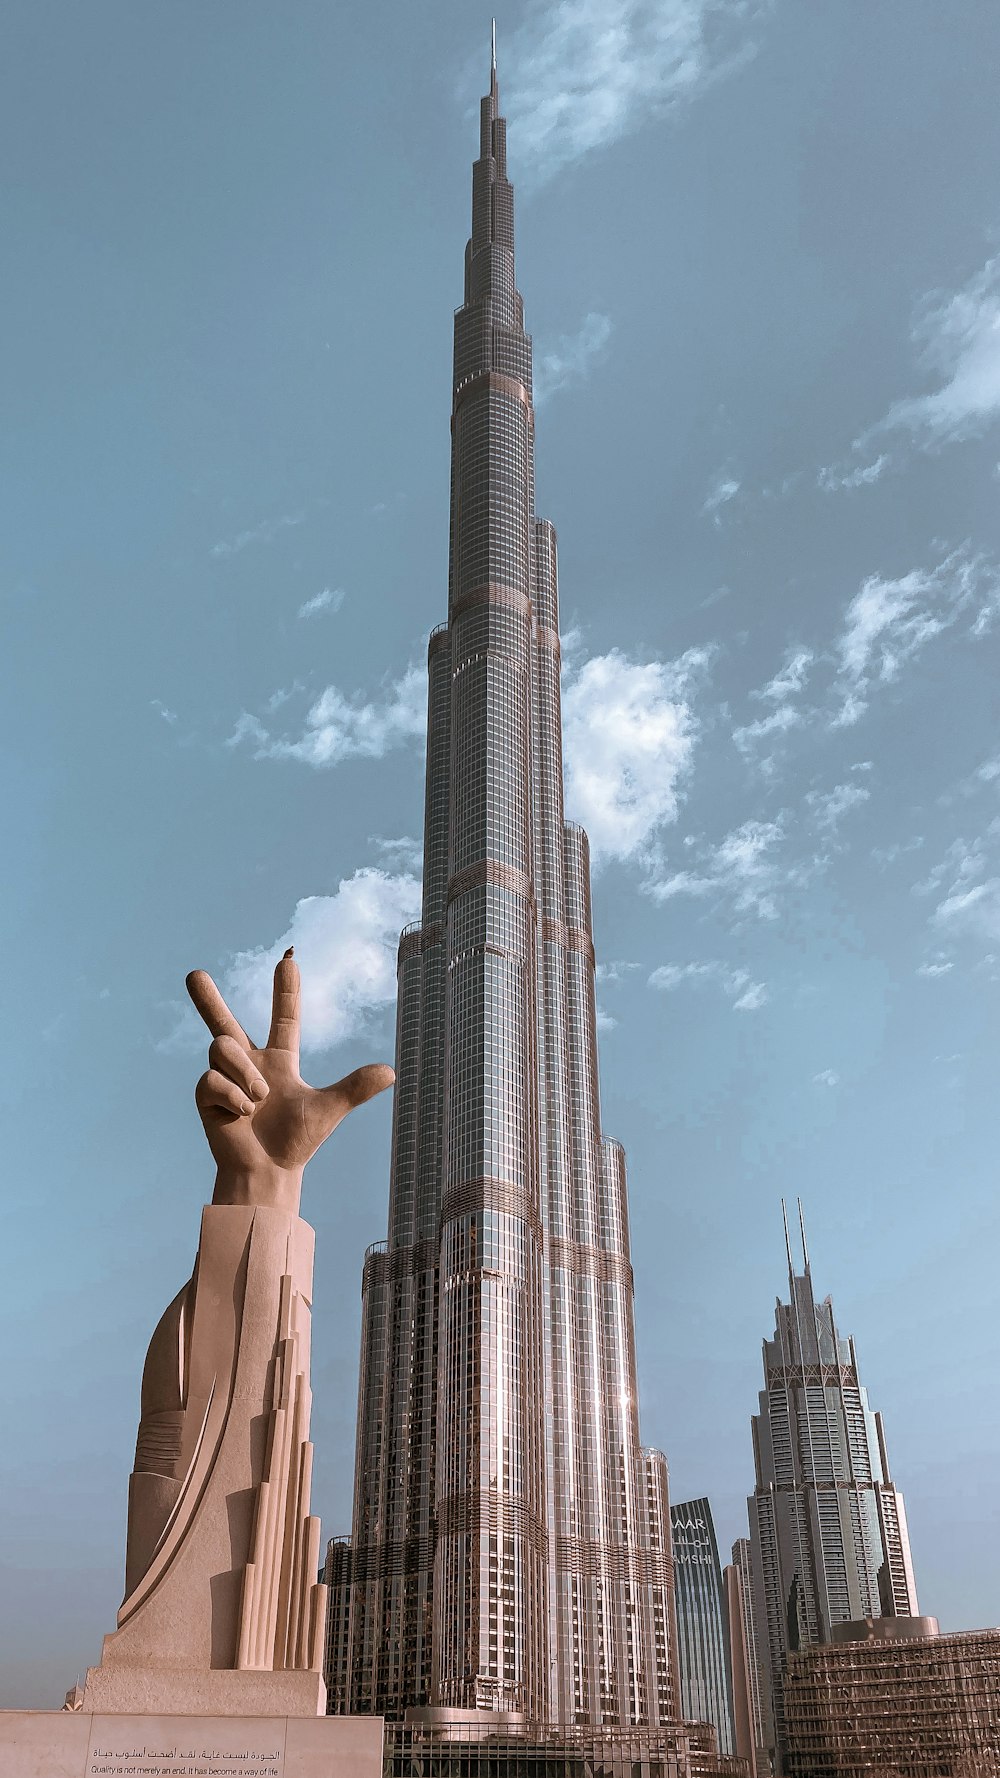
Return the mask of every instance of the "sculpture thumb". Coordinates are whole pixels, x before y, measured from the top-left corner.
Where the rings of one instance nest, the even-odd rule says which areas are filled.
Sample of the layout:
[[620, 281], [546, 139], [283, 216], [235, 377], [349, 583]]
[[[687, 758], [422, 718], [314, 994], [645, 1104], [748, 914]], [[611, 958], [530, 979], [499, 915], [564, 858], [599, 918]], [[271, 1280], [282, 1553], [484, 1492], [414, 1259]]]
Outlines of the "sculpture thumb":
[[322, 1090], [322, 1095], [332, 1111], [336, 1111], [338, 1122], [351, 1110], [367, 1101], [393, 1084], [395, 1080], [394, 1070], [386, 1064], [370, 1064], [357, 1069], [337, 1082]]

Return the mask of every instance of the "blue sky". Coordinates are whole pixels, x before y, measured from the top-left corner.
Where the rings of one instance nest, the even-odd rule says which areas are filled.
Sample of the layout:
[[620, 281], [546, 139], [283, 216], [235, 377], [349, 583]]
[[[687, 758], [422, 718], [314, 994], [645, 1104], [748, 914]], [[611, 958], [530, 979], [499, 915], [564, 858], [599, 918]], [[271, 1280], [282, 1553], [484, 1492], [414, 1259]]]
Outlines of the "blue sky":
[[[545, 0], [498, 17], [500, 74], [518, 202], [518, 266], [538, 365], [538, 505], [560, 532], [568, 798], [594, 842], [604, 1123], [629, 1151], [643, 1434], [668, 1452], [675, 1498], [710, 1494], [724, 1547], [744, 1530], [760, 1353], [784, 1275], [780, 1196], [803, 1197], [816, 1283], [852, 1334], [907, 1502], [921, 1607], [955, 1629], [1000, 1619], [997, 1471], [997, 984], [1000, 977], [1000, 738], [996, 724], [1000, 578], [1000, 258], [995, 81], [1000, 15], [986, 3], [834, 0], [823, 8], [716, 0]], [[1, 724], [9, 1006], [1, 1074], [8, 1184], [2, 1545], [4, 1703], [51, 1705], [99, 1651], [120, 1599], [126, 1493], [146, 1339], [188, 1270], [212, 1171], [190, 1097], [201, 1063], [181, 984], [193, 965], [213, 970], [257, 1029], [270, 961], [292, 941], [305, 973], [309, 1076], [318, 1083], [392, 1051], [395, 932], [416, 910], [426, 632], [446, 614], [450, 312], [458, 301], [489, 19], [447, 0], [366, 9], [224, 0], [159, 8], [12, 0], [0, 111], [6, 133]], [[313, 1497], [329, 1534], [349, 1526], [361, 1255], [385, 1225], [390, 1107], [379, 1101], [350, 1119], [309, 1173], [304, 1211], [318, 1227]]]

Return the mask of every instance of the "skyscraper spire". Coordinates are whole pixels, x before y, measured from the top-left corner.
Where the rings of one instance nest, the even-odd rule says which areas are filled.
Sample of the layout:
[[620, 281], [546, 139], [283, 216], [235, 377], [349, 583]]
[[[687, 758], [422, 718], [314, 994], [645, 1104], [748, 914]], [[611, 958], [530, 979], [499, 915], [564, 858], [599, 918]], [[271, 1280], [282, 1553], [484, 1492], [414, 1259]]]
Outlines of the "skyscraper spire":
[[786, 1203], [782, 1198], [781, 1203], [789, 1281], [791, 1287], [794, 1276], [794, 1268], [789, 1229]]
[[804, 1271], [795, 1273], [783, 1203], [790, 1286], [788, 1303], [777, 1302], [775, 1335], [764, 1343], [764, 1387], [752, 1425], [757, 1488], [748, 1503], [751, 1530], [755, 1623], [768, 1742], [780, 1760], [785, 1742], [781, 1681], [790, 1653], [831, 1639], [836, 1625], [867, 1618], [916, 1616], [918, 1610], [903, 1501], [890, 1478], [884, 1431], [861, 1383], [853, 1341], [840, 1337], [830, 1298], [816, 1302], [802, 1227]]
[[552, 524], [535, 516], [531, 346], [514, 272], [514, 213], [492, 40], [490, 92], [483, 98], [462, 306], [455, 314], [448, 619], [430, 637], [422, 919], [400, 938], [395, 1101], [388, 1237], [366, 1256], [354, 1513], [349, 1628], [337, 1617], [351, 1708], [399, 1719], [410, 1708], [517, 1713], [534, 1722], [604, 1728], [667, 1723], [677, 1712], [671, 1664], [672, 1571], [665, 1459], [640, 1447], [624, 1152], [601, 1133], [587, 835], [564, 819], [556, 546]]
[[799, 1225], [805, 1274], [809, 1275], [809, 1258], [806, 1238], [802, 1200], [797, 1198]]

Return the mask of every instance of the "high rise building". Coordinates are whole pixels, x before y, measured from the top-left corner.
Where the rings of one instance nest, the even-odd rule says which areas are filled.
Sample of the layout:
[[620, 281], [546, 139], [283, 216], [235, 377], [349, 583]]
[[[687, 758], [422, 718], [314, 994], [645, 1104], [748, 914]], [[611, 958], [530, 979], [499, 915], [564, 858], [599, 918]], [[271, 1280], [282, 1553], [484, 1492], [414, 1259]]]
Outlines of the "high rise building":
[[715, 1530], [709, 1500], [703, 1498], [671, 1505], [677, 1635], [677, 1662], [681, 1712], [686, 1719], [711, 1722], [716, 1729], [720, 1751], [731, 1755], [734, 1750], [732, 1699], [729, 1669], [728, 1629], [723, 1584]]
[[891, 1480], [881, 1416], [872, 1412], [860, 1379], [854, 1342], [839, 1335], [830, 1298], [815, 1301], [800, 1205], [803, 1271], [796, 1275], [785, 1219], [790, 1302], [777, 1301], [775, 1337], [763, 1343], [764, 1387], [752, 1425], [757, 1488], [749, 1501], [758, 1653], [770, 1703], [773, 1746], [780, 1771], [786, 1746], [781, 1681], [791, 1653], [831, 1641], [835, 1625], [864, 1618], [913, 1617], [918, 1612], [903, 1502]]
[[729, 1642], [735, 1752], [747, 1761], [755, 1778], [762, 1778], [771, 1770], [766, 1751], [770, 1739], [765, 1724], [753, 1606], [753, 1568], [750, 1540], [745, 1538], [733, 1543], [730, 1563], [723, 1571]]
[[513, 204], [494, 62], [475, 164], [464, 300], [455, 317], [448, 619], [430, 637], [422, 919], [400, 938], [395, 1108], [387, 1238], [366, 1254], [352, 1548], [333, 1562], [345, 1588], [335, 1635], [347, 1676], [330, 1678], [351, 1709], [401, 1720], [407, 1711], [476, 1712], [590, 1732], [668, 1723], [678, 1714], [671, 1658], [672, 1574], [666, 1460], [640, 1444], [624, 1151], [600, 1128], [588, 837], [564, 818], [555, 530], [534, 512], [532, 353], [515, 279]]

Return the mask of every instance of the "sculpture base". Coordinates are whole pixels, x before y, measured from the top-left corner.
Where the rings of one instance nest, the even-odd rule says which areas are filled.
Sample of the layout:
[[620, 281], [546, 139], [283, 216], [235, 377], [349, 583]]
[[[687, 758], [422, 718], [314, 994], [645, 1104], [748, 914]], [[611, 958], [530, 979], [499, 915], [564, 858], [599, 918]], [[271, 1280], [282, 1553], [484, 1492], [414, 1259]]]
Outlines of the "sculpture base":
[[163, 1714], [118, 1715], [68, 1711], [63, 1712], [1, 1711], [0, 1716], [0, 1773], [9, 1778], [382, 1778], [383, 1719], [364, 1717], [306, 1717]]
[[326, 1690], [321, 1673], [309, 1670], [276, 1671], [211, 1669], [199, 1670], [102, 1665], [88, 1670], [82, 1708], [90, 1713], [143, 1715], [147, 1714], [184, 1715], [314, 1717], [326, 1714]]

